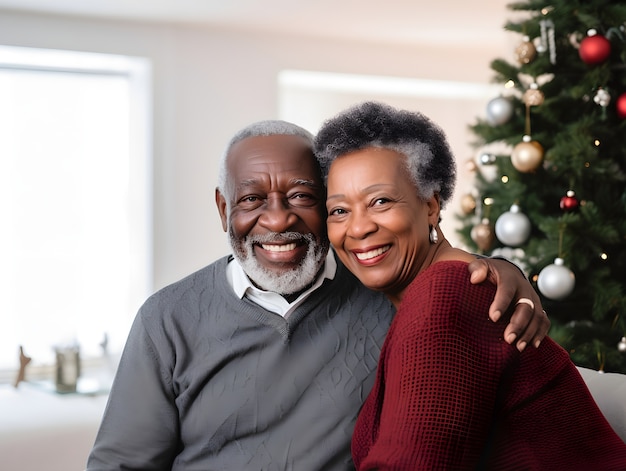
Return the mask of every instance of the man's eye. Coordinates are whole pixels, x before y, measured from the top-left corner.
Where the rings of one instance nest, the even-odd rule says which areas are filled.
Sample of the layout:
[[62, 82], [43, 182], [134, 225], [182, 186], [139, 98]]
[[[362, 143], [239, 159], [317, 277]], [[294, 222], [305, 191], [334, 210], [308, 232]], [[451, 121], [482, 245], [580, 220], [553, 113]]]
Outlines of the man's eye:
[[299, 206], [312, 206], [317, 204], [318, 200], [315, 196], [307, 193], [296, 193], [298, 194], [290, 195], [289, 199], [292, 205]]
[[262, 201], [260, 197], [255, 195], [248, 195], [239, 199], [237, 204], [241, 206], [241, 207], [250, 208], [257, 207], [260, 203]]

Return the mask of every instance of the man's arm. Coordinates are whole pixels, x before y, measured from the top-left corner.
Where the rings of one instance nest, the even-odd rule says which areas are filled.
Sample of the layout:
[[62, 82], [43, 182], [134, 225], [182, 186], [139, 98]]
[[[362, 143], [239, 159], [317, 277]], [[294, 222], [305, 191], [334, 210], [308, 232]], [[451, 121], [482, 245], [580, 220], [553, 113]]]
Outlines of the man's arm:
[[492, 321], [497, 322], [504, 312], [511, 310], [513, 313], [504, 333], [505, 340], [510, 344], [516, 343], [518, 350], [523, 351], [528, 344], [538, 347], [540, 343], [547, 334], [550, 327], [550, 322], [545, 311], [543, 310], [539, 296], [518, 267], [505, 259], [489, 258], [480, 258], [470, 263], [469, 268], [471, 275], [470, 279], [473, 284], [479, 284], [486, 280], [493, 282], [497, 288], [495, 296], [489, 310], [489, 315]]
[[108, 471], [128, 469], [157, 470], [170, 469], [179, 443], [177, 410], [175, 406], [170, 384], [163, 377], [168, 368], [161, 364], [152, 342], [143, 326], [140, 313], [132, 328], [122, 356], [96, 440], [89, 456], [86, 471]]

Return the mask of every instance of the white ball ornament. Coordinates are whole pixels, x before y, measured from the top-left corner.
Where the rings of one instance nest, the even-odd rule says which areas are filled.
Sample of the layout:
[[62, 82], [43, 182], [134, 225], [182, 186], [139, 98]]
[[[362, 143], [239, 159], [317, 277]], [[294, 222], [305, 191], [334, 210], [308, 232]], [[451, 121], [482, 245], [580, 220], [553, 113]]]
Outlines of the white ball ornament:
[[495, 234], [499, 241], [505, 245], [512, 247], [516, 247], [522, 245], [529, 237], [531, 230], [531, 223], [529, 219], [525, 214], [521, 212], [519, 206], [515, 204], [511, 206], [510, 210], [500, 215], [495, 224]]
[[622, 352], [626, 352], [626, 337], [622, 337], [619, 343], [618, 344], [618, 351]]
[[562, 258], [556, 258], [553, 263], [547, 266], [538, 274], [537, 284], [539, 291], [547, 298], [553, 300], [562, 300], [568, 296], [573, 292], [575, 285], [575, 274], [565, 266]]
[[504, 124], [510, 120], [513, 114], [514, 109], [511, 99], [500, 96], [489, 101], [487, 105], [487, 121], [492, 126], [496, 126]]

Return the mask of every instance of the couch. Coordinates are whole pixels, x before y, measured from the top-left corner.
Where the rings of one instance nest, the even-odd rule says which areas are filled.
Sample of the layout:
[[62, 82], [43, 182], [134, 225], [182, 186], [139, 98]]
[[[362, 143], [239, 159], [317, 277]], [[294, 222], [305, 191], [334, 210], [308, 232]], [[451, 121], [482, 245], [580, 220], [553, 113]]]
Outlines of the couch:
[[579, 372], [585, 381], [597, 404], [613, 428], [622, 439], [626, 442], [626, 375], [614, 373], [600, 373], [594, 370], [578, 367]]
[[[106, 395], [85, 396], [68, 394], [62, 396], [22, 382], [18, 390], [9, 385], [0, 385], [0, 470], [5, 471], [80, 471], [84, 468], [87, 456], [91, 448], [106, 401]], [[602, 374], [590, 369], [578, 368], [601, 410], [620, 437], [626, 442], [626, 375], [611, 373]]]

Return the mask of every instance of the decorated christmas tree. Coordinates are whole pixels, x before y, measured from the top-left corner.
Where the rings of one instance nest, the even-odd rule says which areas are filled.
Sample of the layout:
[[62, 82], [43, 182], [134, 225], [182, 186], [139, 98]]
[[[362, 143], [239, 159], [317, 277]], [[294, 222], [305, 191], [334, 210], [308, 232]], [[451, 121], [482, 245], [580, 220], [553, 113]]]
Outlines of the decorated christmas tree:
[[569, 352], [575, 364], [603, 371], [626, 373], [626, 0], [530, 0], [507, 5], [517, 19], [506, 24], [505, 29], [519, 36], [519, 46], [511, 52], [511, 59], [496, 59], [491, 63], [495, 82], [502, 84], [501, 93], [487, 103], [485, 113], [470, 127], [475, 137], [476, 157], [467, 162], [475, 172], [476, 184], [473, 192], [463, 196], [460, 235], [470, 249], [487, 254], [500, 254], [518, 263], [534, 285], [552, 322], [550, 336]]

